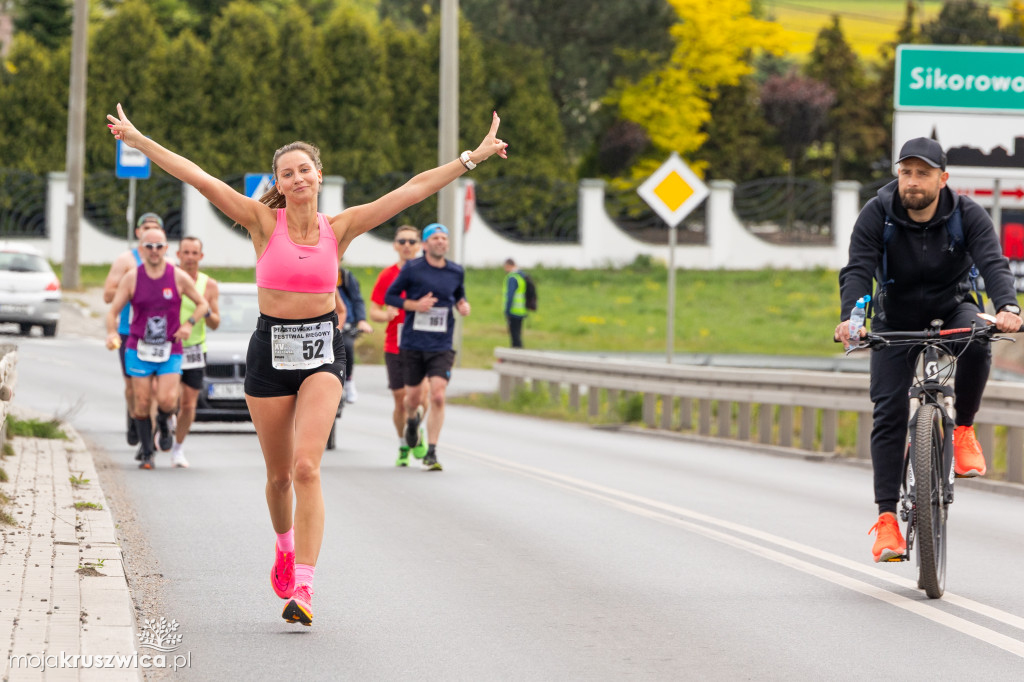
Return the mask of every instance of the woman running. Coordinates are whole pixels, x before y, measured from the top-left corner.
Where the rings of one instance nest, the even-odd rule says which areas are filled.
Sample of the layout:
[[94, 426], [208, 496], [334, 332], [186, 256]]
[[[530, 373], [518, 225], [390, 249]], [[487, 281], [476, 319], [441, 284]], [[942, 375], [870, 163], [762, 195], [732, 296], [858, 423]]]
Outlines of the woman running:
[[419, 174], [400, 187], [370, 203], [350, 207], [333, 217], [317, 212], [317, 199], [323, 175], [318, 148], [304, 142], [294, 142], [276, 150], [271, 168], [276, 185], [257, 201], [210, 175], [193, 162], [165, 148], [136, 130], [118, 103], [116, 116], [108, 115], [110, 133], [127, 145], [140, 151], [163, 170], [200, 191], [216, 208], [249, 231], [256, 254], [256, 278], [260, 316], [246, 355], [245, 397], [265, 460], [267, 474], [266, 499], [277, 539], [271, 581], [275, 594], [288, 601], [281, 616], [287, 621], [311, 625], [314, 570], [323, 539], [325, 515], [320, 476], [320, 463], [344, 388], [344, 343], [335, 311], [335, 290], [339, 259], [353, 239], [433, 194], [492, 155], [507, 158], [507, 144], [496, 137], [500, 121], [495, 111], [488, 133], [478, 147], [445, 164]]

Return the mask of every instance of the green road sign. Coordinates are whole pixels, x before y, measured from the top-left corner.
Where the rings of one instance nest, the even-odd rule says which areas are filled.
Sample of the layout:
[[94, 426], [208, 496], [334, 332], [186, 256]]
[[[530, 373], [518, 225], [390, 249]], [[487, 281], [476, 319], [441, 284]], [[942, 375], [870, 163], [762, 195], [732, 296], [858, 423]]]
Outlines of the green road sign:
[[894, 108], [939, 111], [1023, 113], [1024, 109], [1024, 49], [972, 47], [901, 45], [897, 48], [894, 101]]

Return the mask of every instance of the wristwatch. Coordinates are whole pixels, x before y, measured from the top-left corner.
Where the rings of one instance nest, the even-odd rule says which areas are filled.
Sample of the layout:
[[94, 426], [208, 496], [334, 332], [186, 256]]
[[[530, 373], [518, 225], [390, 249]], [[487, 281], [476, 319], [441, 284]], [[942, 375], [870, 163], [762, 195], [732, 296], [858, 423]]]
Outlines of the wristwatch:
[[1004, 311], [1012, 313], [1016, 315], [1020, 315], [1021, 311], [1021, 306], [1014, 304], [1006, 304], [1000, 308], [998, 312], [1002, 312]]
[[196, 321], [193, 316], [190, 316], [187, 320], [188, 323], [194, 326], [196, 323]]

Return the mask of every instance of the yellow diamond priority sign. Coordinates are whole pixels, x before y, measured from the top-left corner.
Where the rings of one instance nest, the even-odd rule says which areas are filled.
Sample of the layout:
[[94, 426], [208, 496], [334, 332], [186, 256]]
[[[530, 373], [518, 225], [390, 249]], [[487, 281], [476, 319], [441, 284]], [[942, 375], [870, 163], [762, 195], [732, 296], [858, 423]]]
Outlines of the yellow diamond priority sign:
[[708, 196], [708, 189], [680, 157], [674, 151], [667, 160], [636, 191], [670, 227], [675, 227]]

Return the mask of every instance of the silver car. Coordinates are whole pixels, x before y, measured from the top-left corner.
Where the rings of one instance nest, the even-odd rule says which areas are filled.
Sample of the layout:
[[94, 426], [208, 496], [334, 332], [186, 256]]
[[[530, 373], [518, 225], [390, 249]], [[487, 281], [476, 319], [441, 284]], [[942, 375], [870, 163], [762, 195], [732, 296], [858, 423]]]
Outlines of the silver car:
[[[207, 351], [203, 387], [199, 393], [195, 421], [247, 421], [252, 420], [245, 401], [244, 386], [247, 350], [251, 336], [255, 330], [259, 311], [256, 285], [249, 283], [232, 283], [218, 282], [219, 292], [218, 304], [221, 320], [217, 330], [207, 330]], [[335, 428], [331, 429], [327, 447], [332, 450], [335, 446]], [[341, 401], [338, 411], [339, 418], [345, 401]]]
[[0, 323], [18, 323], [21, 334], [28, 334], [34, 325], [41, 326], [43, 335], [49, 337], [55, 336], [59, 319], [62, 294], [60, 282], [46, 259], [34, 248], [14, 242], [2, 241], [0, 245]]

